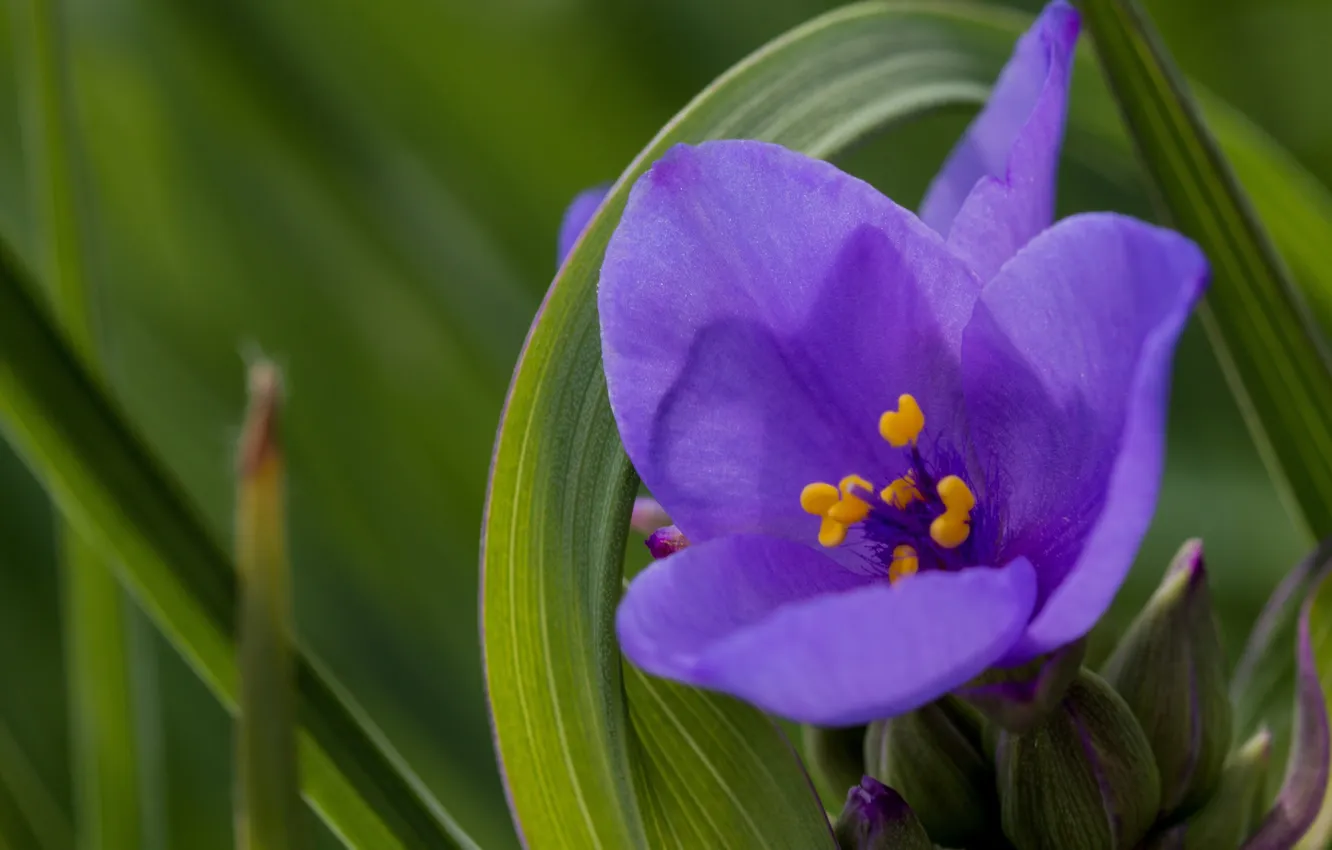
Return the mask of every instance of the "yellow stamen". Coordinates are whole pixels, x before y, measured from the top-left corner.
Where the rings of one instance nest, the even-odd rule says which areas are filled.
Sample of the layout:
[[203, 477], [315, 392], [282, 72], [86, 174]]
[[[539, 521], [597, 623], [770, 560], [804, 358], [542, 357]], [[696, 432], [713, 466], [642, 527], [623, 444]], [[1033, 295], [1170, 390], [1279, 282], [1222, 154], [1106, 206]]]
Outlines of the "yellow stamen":
[[837, 504], [832, 506], [825, 512], [826, 516], [848, 525], [862, 521], [870, 513], [870, 504], [857, 494], [856, 490], [873, 492], [873, 486], [863, 478], [855, 474], [844, 477], [839, 483], [842, 500]]
[[899, 545], [893, 549], [893, 559], [889, 567], [889, 581], [894, 584], [899, 580], [907, 576], [916, 574], [919, 568], [918, 552], [909, 545]]
[[865, 519], [870, 511], [870, 504], [854, 496], [848, 496], [838, 503], [829, 508], [825, 515], [826, 517], [847, 525], [857, 523]]
[[915, 485], [914, 471], [908, 472], [906, 476], [895, 480], [881, 491], [880, 497], [883, 501], [900, 509], [904, 508], [912, 502], [924, 498]]
[[835, 547], [845, 541], [847, 526], [863, 521], [871, 511], [871, 505], [859, 495], [858, 491], [873, 492], [873, 485], [865, 479], [857, 475], [849, 475], [842, 479], [837, 486], [824, 482], [814, 482], [803, 488], [800, 498], [802, 509], [809, 513], [823, 518], [818, 537], [820, 544], [826, 547]]
[[858, 489], [872, 492], [873, 488], [872, 484], [860, 476], [852, 474], [845, 477], [839, 482], [839, 486], [841, 493], [845, 496], [850, 496], [854, 495], [854, 489]]
[[826, 548], [832, 548], [841, 544], [845, 539], [847, 530], [845, 525], [830, 517], [825, 517], [822, 521], [818, 536], [819, 543]]
[[930, 536], [941, 548], [952, 549], [958, 547], [968, 538], [970, 531], [969, 516], [946, 513], [936, 518], [930, 525]]
[[945, 508], [945, 512], [932, 522], [930, 530], [931, 538], [940, 546], [951, 549], [961, 545], [968, 538], [970, 531], [970, 512], [975, 506], [974, 494], [962, 479], [955, 475], [950, 475], [941, 480], [937, 486], [937, 493]]
[[914, 445], [925, 424], [924, 415], [919, 405], [912, 395], [904, 394], [899, 397], [898, 410], [883, 412], [879, 425], [881, 435], [890, 445], [900, 448], [910, 444]]
[[944, 503], [947, 513], [969, 513], [976, 503], [974, 495], [965, 482], [959, 477], [955, 475], [948, 475], [937, 484], [937, 490], [940, 500]]
[[822, 482], [816, 482], [808, 485], [801, 491], [800, 502], [802, 509], [811, 514], [818, 516], [822, 516], [841, 499], [838, 489], [830, 484]]

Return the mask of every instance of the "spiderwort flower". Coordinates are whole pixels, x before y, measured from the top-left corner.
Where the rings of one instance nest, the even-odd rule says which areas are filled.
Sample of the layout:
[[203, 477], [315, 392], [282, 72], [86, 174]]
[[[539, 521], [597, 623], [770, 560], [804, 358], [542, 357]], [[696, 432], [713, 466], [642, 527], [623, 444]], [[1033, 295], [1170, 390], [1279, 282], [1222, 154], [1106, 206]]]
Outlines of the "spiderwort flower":
[[1017, 665], [1083, 637], [1121, 585], [1152, 514], [1161, 472], [1170, 365], [1175, 343], [1205, 283], [1207, 265], [1195, 245], [1176, 234], [1112, 214], [1080, 215], [1052, 224], [1055, 174], [1078, 18], [1073, 8], [1056, 1], [1021, 40], [991, 99], [932, 185], [919, 218], [833, 166], [763, 142], [729, 141], [674, 147], [637, 182], [606, 253], [599, 290], [603, 353], [611, 405], [629, 458], [690, 545], [639, 574], [621, 603], [616, 623], [623, 652], [647, 672], [738, 696], [779, 715], [822, 725], [851, 725], [898, 714], [928, 703], [994, 665]]

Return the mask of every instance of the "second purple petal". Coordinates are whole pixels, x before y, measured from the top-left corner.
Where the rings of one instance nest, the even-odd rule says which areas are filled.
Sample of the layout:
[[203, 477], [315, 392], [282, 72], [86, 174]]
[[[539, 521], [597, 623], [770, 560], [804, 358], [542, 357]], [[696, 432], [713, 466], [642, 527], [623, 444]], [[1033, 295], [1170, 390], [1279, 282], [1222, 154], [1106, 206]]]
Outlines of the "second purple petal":
[[963, 376], [974, 447], [986, 469], [987, 497], [1005, 506], [1007, 530], [1002, 552], [1031, 557], [1040, 578], [1040, 608], [1020, 652], [1028, 659], [1082, 637], [1106, 610], [1128, 571], [1154, 511], [1164, 457], [1165, 420], [1174, 347], [1208, 278], [1207, 263], [1196, 245], [1176, 233], [1113, 214], [1089, 214], [1063, 220], [1028, 244], [984, 290], [966, 334]]
[[996, 83], [988, 103], [951, 154], [921, 204], [921, 220], [946, 237], [952, 247], [984, 281], [990, 279], [1014, 253], [1053, 222], [1058, 159], [1062, 143], [1073, 56], [1079, 30], [1079, 13], [1066, 3], [1059, 0], [1050, 4], [1020, 41]]

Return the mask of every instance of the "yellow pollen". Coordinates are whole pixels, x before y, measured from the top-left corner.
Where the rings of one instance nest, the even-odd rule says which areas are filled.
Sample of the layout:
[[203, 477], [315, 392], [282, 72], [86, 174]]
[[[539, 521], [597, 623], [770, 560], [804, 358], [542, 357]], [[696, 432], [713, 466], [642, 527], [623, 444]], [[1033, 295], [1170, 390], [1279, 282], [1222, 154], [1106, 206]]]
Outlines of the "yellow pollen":
[[873, 487], [868, 481], [861, 477], [855, 474], [844, 477], [839, 483], [840, 492], [845, 496], [853, 496], [853, 488], [869, 491], [873, 491]]
[[845, 540], [847, 527], [836, 520], [826, 516], [822, 521], [818, 536], [819, 543], [826, 548], [832, 548], [841, 544]]
[[801, 491], [800, 502], [802, 509], [808, 513], [818, 516], [822, 516], [841, 499], [838, 489], [831, 484], [820, 482], [816, 482], [808, 485]]
[[891, 445], [898, 448], [915, 443], [925, 424], [924, 415], [919, 405], [912, 395], [904, 394], [899, 397], [898, 409], [884, 412], [881, 416], [879, 426], [882, 437]]
[[933, 520], [930, 527], [930, 534], [935, 543], [946, 549], [956, 548], [966, 541], [970, 532], [970, 513], [975, 505], [975, 498], [969, 487], [958, 476], [950, 475], [941, 480], [937, 486], [938, 495], [945, 507], [945, 512]]
[[889, 581], [894, 584], [906, 576], [913, 575], [918, 571], [919, 565], [918, 553], [911, 545], [897, 545], [893, 551], [893, 559], [889, 567]]
[[955, 475], [948, 475], [937, 484], [937, 492], [948, 513], [969, 513], [975, 505], [975, 498], [971, 490], [961, 478]]
[[900, 509], [904, 508], [912, 502], [923, 498], [916, 485], [913, 470], [904, 477], [894, 480], [881, 492], [880, 497], [884, 502]]
[[872, 507], [856, 491], [873, 492], [873, 484], [858, 475], [849, 475], [842, 479], [837, 486], [824, 482], [814, 482], [803, 488], [800, 498], [801, 508], [808, 513], [822, 517], [818, 538], [821, 545], [831, 548], [839, 545], [845, 540], [847, 527], [866, 519]]

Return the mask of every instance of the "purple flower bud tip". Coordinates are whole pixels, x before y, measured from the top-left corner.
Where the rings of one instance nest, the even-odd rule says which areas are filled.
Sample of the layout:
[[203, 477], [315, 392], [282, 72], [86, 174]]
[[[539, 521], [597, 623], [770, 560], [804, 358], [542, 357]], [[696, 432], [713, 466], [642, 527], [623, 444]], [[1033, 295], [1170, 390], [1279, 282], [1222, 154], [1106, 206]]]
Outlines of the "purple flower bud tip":
[[1203, 543], [1200, 538], [1193, 538], [1184, 543], [1172, 562], [1167, 572], [1171, 574], [1182, 572], [1186, 572], [1191, 586], [1195, 586], [1206, 581], [1206, 573]]
[[671, 524], [671, 518], [656, 500], [650, 497], [640, 497], [635, 499], [630, 522], [631, 528], [644, 535]]
[[683, 549], [689, 545], [689, 541], [676, 526], [670, 525], [659, 529], [651, 534], [645, 542], [647, 547], [655, 559], [662, 559]]
[[899, 793], [870, 776], [864, 776], [859, 785], [853, 787], [848, 791], [847, 809], [853, 811], [865, 822], [870, 824], [870, 832], [879, 831], [888, 825], [912, 816], [909, 806]]

